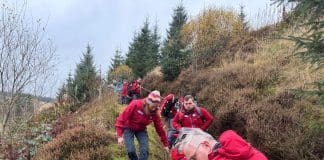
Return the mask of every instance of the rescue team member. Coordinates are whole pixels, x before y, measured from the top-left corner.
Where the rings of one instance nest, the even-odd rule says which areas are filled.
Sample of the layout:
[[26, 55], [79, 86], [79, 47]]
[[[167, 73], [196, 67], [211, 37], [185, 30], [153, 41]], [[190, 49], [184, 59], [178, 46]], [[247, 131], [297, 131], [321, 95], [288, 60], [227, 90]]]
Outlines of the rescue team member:
[[221, 134], [217, 141], [209, 134], [197, 128], [188, 128], [190, 129], [183, 128], [184, 132], [179, 134], [178, 140], [174, 147], [172, 151], [171, 156], [173, 160], [267, 160], [263, 153], [262, 153], [248, 143], [233, 130], [227, 130]]
[[138, 140], [140, 149], [140, 153], [139, 158], [141, 160], [147, 160], [149, 155], [148, 144], [148, 135], [147, 131], [146, 126], [153, 122], [155, 129], [159, 136], [163, 144], [166, 151], [169, 152], [167, 137], [160, 117], [159, 106], [161, 101], [160, 92], [158, 91], [152, 91], [146, 98], [132, 101], [119, 116], [115, 125], [118, 139], [118, 144], [120, 145], [125, 144], [127, 153], [130, 160], [134, 160], [138, 159], [135, 148], [134, 141], [134, 136]]
[[198, 107], [194, 100], [193, 96], [189, 95], [184, 96], [184, 101], [183, 106], [180, 110], [175, 116], [172, 122], [174, 128], [179, 131], [182, 128], [180, 127], [199, 128], [205, 130], [209, 127], [213, 120], [212, 116], [206, 109], [202, 107]]

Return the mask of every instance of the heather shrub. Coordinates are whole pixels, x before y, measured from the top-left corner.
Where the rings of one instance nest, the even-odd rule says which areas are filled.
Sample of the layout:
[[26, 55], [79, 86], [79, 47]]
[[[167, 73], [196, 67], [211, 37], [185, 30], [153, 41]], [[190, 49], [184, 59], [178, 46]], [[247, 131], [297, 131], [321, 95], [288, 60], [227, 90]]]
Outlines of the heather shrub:
[[42, 145], [52, 140], [53, 136], [54, 136], [53, 131], [57, 130], [57, 127], [52, 125], [54, 123], [64, 115], [69, 112], [72, 105], [68, 103], [67, 105], [63, 105], [51, 107], [41, 111], [34, 114], [28, 122], [22, 121], [21, 122], [17, 121], [19, 125], [13, 126], [11, 134], [11, 141], [6, 142], [4, 146], [4, 150], [3, 151], [5, 159], [29, 159], [34, 156]]
[[237, 37], [231, 41], [230, 41], [226, 51], [225, 55], [222, 56], [226, 58], [227, 59], [234, 60], [234, 58], [238, 58], [243, 59], [247, 58], [247, 56], [251, 54], [256, 52], [259, 46], [258, 45], [258, 39], [252, 36], [247, 35], [243, 37]]
[[113, 136], [108, 134], [105, 130], [89, 126], [84, 127], [77, 127], [69, 130], [65, 130], [62, 134], [58, 135], [54, 140], [43, 146], [43, 147], [36, 155], [35, 159], [53, 159], [51, 160], [60, 159], [98, 159], [99, 157], [102, 159], [111, 159], [111, 154], [108, 149], [105, 149], [111, 142], [115, 140]]
[[53, 122], [52, 129], [47, 133], [55, 138], [50, 142], [44, 145], [42, 149], [37, 154], [36, 159], [100, 159], [111, 159], [112, 151], [108, 149], [108, 145], [111, 141], [115, 141], [114, 136], [108, 134], [106, 129], [110, 130], [114, 128], [115, 119], [118, 115], [118, 108], [121, 108], [117, 103], [117, 96], [112, 91], [104, 90], [101, 95], [101, 96], [81, 106], [74, 112], [69, 112], [62, 115]]
[[[208, 131], [216, 137], [220, 135], [224, 130], [232, 129], [238, 132], [241, 136], [245, 138], [254, 146], [266, 154], [269, 159], [319, 159], [323, 158], [323, 110], [317, 108], [311, 103], [299, 98], [291, 92], [291, 89], [305, 87], [305, 83], [318, 79], [322, 75], [312, 73], [295, 58], [290, 56], [291, 47], [284, 41], [274, 40], [276, 41], [259, 41], [255, 53], [249, 53], [244, 58], [240, 57], [237, 59], [224, 59], [221, 66], [212, 67], [197, 71], [192, 66], [187, 69], [182, 71], [178, 78], [174, 82], [169, 84], [170, 87], [175, 89], [175, 94], [180, 95], [191, 94], [195, 96], [199, 104], [208, 109], [215, 118]], [[154, 84], [157, 86], [163, 82]]]
[[310, 128], [309, 123], [314, 119], [310, 116], [317, 116], [316, 108], [313, 108], [303, 101], [300, 101], [290, 108], [285, 104], [281, 104], [272, 100], [264, 100], [241, 111], [241, 114], [246, 116], [247, 122], [246, 127], [247, 133], [246, 137], [249, 141], [258, 148], [259, 148], [267, 155], [273, 159], [317, 159], [312, 152], [314, 149], [314, 142], [319, 140], [319, 136], [314, 129]]
[[39, 123], [50, 123], [58, 118], [64, 114], [70, 111], [70, 109], [72, 106], [72, 104], [66, 104], [68, 105], [58, 106], [57, 106], [44, 110], [41, 112], [33, 116], [31, 120], [30, 119], [30, 123], [36, 122]]
[[74, 128], [76, 124], [73, 121], [74, 115], [71, 113], [65, 113], [67, 114], [63, 115], [54, 121], [53, 125], [53, 129], [49, 132], [52, 137], [55, 137], [64, 131], [64, 130]]
[[146, 75], [143, 79], [142, 82], [142, 87], [146, 88], [142, 90], [141, 96], [144, 97], [148, 95], [149, 91], [145, 90], [146, 89], [153, 91], [151, 90], [159, 90], [162, 96], [166, 94], [168, 94], [168, 92], [170, 92], [169, 82], [166, 82], [164, 81], [162, 73], [157, 69], [154, 70]]

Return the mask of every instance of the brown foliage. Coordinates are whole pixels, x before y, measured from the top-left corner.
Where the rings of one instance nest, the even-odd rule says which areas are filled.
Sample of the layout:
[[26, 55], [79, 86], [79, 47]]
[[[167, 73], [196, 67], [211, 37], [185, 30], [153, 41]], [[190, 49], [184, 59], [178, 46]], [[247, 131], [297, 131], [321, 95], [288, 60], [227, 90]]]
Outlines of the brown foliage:
[[87, 159], [111, 159], [111, 154], [106, 147], [114, 140], [113, 136], [107, 134], [105, 130], [93, 127], [88, 126], [84, 127], [78, 127], [65, 131], [61, 134], [57, 136], [54, 140], [43, 146], [43, 147], [36, 155], [35, 159], [53, 159], [51, 160], [60, 159], [80, 159], [78, 160]]
[[318, 157], [322, 157], [323, 159], [324, 155], [324, 151], [323, 153], [324, 149], [324, 133], [323, 130], [320, 134], [319, 132], [318, 139], [316, 142], [315, 140], [314, 149], [313, 153]]
[[53, 129], [50, 131], [50, 135], [53, 137], [55, 137], [64, 131], [64, 130], [73, 128], [74, 126], [73, 122], [72, 124], [73, 118], [73, 114], [71, 113], [67, 113], [56, 120], [53, 125]]
[[244, 114], [248, 117], [248, 122], [246, 127], [248, 131], [247, 139], [266, 154], [273, 159], [316, 159], [316, 157], [311, 153], [314, 148], [314, 144], [319, 138], [317, 134], [313, 130], [308, 127], [311, 116], [318, 114], [314, 108], [310, 108], [305, 102], [300, 102], [289, 109], [285, 104], [280, 104], [276, 102], [272, 102], [268, 100], [264, 100], [253, 105], [248, 109], [246, 109]]
[[212, 64], [219, 63], [219, 59], [215, 57], [217, 57], [224, 53], [224, 51], [228, 45], [231, 40], [241, 34], [243, 25], [238, 16], [231, 10], [227, 10], [216, 8], [211, 7], [202, 11], [199, 15], [184, 26], [182, 32], [183, 40], [186, 44], [190, 44], [191, 48], [193, 52], [192, 56], [193, 56], [192, 62], [195, 68], [199, 69], [204, 68]]
[[253, 31], [249, 34], [252, 36], [259, 39], [268, 39], [276, 37], [278, 33], [278, 27], [275, 25], [270, 25], [263, 27], [255, 31]]
[[[153, 90], [158, 90], [160, 91], [162, 96], [168, 94], [169, 91], [170, 93], [170, 88], [168, 86], [169, 83], [164, 81], [163, 78], [162, 74], [159, 74], [161, 73], [158, 71], [154, 71], [154, 72], [148, 73], [147, 76], [144, 77], [142, 81], [142, 87], [144, 87], [144, 88], [152, 91]], [[143, 97], [147, 96], [149, 92], [145, 90], [142, 90], [142, 97]], [[160, 73], [157, 73], [155, 72], [159, 72]]]
[[[229, 63], [223, 63], [221, 67], [209, 68], [197, 71], [193, 70], [192, 67], [182, 71], [177, 80], [166, 85], [162, 80], [155, 81], [156, 77], [149, 77], [150, 79], [146, 85], [151, 85], [164, 91], [172, 91], [178, 95], [191, 94], [195, 96], [199, 104], [208, 109], [211, 114], [215, 117], [214, 123], [209, 127], [208, 131], [216, 137], [225, 130], [232, 129], [238, 132], [241, 136], [245, 138], [254, 146], [266, 154], [269, 159], [319, 159], [323, 158], [322, 150], [322, 133], [318, 128], [310, 127], [313, 123], [318, 123], [320, 118], [320, 111], [309, 103], [301, 99], [297, 99], [289, 90], [286, 86], [288, 83], [290, 87], [301, 83], [292, 81], [282, 75], [288, 76], [295, 68], [297, 64], [292, 58], [282, 53], [281, 49], [285, 49], [285, 45], [280, 44], [264, 49], [261, 48], [262, 53], [246, 55], [246, 60], [242, 59], [234, 60]], [[255, 44], [254, 38], [250, 38], [251, 43]], [[258, 47], [255, 48], [259, 51]]]
[[113, 129], [114, 127], [115, 121], [119, 113], [117, 109], [119, 108], [118, 101], [118, 96], [112, 91], [106, 90], [108, 91], [103, 91], [101, 99], [100, 97], [93, 101], [89, 103], [84, 105], [77, 111], [78, 115], [76, 119], [76, 120], [79, 124], [86, 125], [91, 125], [107, 129]]
[[224, 56], [232, 59], [235, 57], [242, 58], [242, 59], [246, 58], [249, 54], [254, 53], [255, 53], [258, 48], [258, 43], [257, 39], [251, 36], [247, 36], [247, 35], [243, 37], [239, 37], [231, 41], [229, 45], [226, 53]]
[[4, 155], [7, 159], [12, 160], [18, 159], [19, 155], [20, 154], [16, 153], [16, 151], [18, 147], [18, 146], [11, 144], [7, 144], [1, 152], [3, 152]]

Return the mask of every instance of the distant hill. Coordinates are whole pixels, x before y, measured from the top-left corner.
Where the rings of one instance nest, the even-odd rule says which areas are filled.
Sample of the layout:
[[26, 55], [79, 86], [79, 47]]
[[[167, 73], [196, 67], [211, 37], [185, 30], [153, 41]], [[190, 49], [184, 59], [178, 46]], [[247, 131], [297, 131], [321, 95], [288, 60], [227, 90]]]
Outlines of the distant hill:
[[40, 101], [50, 103], [50, 102], [54, 102], [56, 100], [53, 98], [49, 97], [37, 96], [36, 98]]
[[[27, 93], [23, 93], [20, 95], [25, 96], [30, 96], [38, 100], [39, 101], [48, 103], [56, 101], [55, 100], [55, 99], [50, 97], [38, 96], [34, 96], [31, 94]], [[0, 92], [0, 97], [2, 97], [4, 95], [10, 95], [10, 93], [8, 92]]]

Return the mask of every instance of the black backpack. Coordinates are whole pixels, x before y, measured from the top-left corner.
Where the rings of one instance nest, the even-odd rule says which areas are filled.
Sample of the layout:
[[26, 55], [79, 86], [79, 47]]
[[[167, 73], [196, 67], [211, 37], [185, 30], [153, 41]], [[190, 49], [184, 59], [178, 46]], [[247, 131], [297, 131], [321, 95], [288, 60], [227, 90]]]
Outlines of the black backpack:
[[175, 105], [176, 101], [176, 99], [174, 103], [172, 103], [171, 99], [169, 102], [168, 100], [166, 104], [165, 105], [165, 106], [161, 112], [161, 114], [163, 117], [172, 118], [173, 118], [173, 114], [171, 112], [173, 106]]

